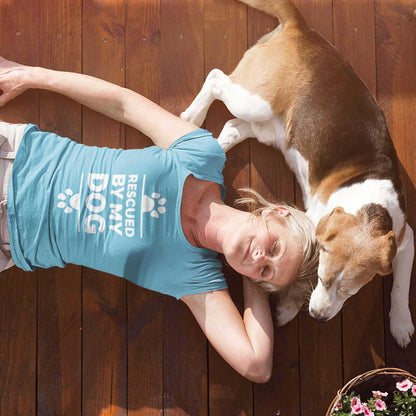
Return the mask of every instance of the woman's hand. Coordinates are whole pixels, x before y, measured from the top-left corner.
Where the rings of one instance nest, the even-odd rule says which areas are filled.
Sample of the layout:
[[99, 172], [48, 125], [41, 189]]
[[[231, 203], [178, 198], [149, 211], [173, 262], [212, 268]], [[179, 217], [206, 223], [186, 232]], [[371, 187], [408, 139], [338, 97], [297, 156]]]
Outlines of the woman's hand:
[[83, 74], [52, 70], [40, 67], [30, 67], [0, 58], [0, 89], [2, 93], [0, 97], [0, 106], [2, 106], [29, 88], [35, 88], [47, 90], [62, 94], [88, 107], [109, 117], [138, 129], [151, 138], [156, 145], [167, 149], [178, 138], [199, 128], [198, 127], [174, 115], [163, 109], [156, 104], [135, 92], [97, 78]]
[[0, 89], [1, 93], [0, 98], [0, 106], [3, 106], [11, 100], [25, 91], [30, 88], [31, 71], [31, 67], [12, 62], [0, 57]]

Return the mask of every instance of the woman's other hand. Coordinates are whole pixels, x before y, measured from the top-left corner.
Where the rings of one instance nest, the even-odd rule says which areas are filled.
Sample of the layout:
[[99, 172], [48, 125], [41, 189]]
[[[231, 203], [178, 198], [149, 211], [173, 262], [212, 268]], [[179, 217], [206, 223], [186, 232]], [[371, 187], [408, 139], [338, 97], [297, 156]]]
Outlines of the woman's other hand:
[[267, 382], [271, 376], [273, 360], [273, 326], [269, 304], [266, 294], [246, 279], [244, 283], [244, 313], [242, 318], [226, 289], [205, 293], [182, 296], [181, 300], [188, 306], [210, 342], [220, 355], [239, 373], [251, 381], [259, 383]]
[[3, 106], [11, 100], [25, 91], [30, 88], [31, 71], [32, 67], [23, 65], [7, 60], [0, 56], [0, 106]]

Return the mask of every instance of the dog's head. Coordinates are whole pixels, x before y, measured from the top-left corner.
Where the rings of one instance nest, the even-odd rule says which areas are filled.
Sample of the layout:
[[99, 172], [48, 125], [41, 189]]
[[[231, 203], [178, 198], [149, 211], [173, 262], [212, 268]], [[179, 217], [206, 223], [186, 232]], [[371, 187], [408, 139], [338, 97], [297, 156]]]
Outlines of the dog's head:
[[392, 272], [391, 263], [396, 253], [396, 238], [392, 228], [392, 220], [386, 209], [377, 204], [369, 204], [360, 209], [356, 215], [346, 213], [343, 208], [337, 207], [329, 214], [321, 218], [317, 226], [316, 233], [317, 239], [320, 244], [320, 252], [318, 272], [318, 283], [311, 296], [309, 309], [310, 315], [320, 320], [328, 320], [335, 316], [349, 297], [356, 293], [377, 274], [386, 275]]

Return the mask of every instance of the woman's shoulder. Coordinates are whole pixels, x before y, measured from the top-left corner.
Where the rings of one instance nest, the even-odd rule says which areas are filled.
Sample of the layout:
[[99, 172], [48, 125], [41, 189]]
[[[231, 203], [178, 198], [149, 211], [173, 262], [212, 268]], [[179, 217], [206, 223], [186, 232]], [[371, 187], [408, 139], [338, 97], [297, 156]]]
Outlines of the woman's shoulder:
[[207, 155], [215, 155], [221, 157], [225, 159], [225, 154], [222, 148], [217, 141], [210, 132], [204, 129], [197, 129], [181, 137], [174, 142], [169, 148], [171, 150], [189, 151], [193, 152], [204, 153]]

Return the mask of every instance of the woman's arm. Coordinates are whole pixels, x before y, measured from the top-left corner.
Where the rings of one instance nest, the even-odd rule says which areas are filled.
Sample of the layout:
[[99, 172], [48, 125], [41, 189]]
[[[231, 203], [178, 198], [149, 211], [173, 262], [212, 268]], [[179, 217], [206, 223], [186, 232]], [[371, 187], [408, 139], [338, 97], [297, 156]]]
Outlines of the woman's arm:
[[135, 92], [108, 82], [87, 75], [68, 72], [55, 71], [39, 67], [30, 67], [6, 60], [0, 57], [0, 89], [3, 93], [0, 97], [0, 107], [28, 89], [35, 88], [53, 91], [65, 95], [86, 106], [109, 117], [136, 128], [152, 139], [155, 144], [166, 149], [178, 138], [199, 128], [198, 127], [170, 113], [151, 101]]
[[273, 326], [269, 304], [265, 293], [244, 278], [244, 314], [242, 319], [227, 290], [185, 296], [181, 298], [189, 307], [207, 337], [213, 346], [225, 360], [239, 373], [251, 381], [260, 383], [267, 382], [271, 376], [273, 357]]

